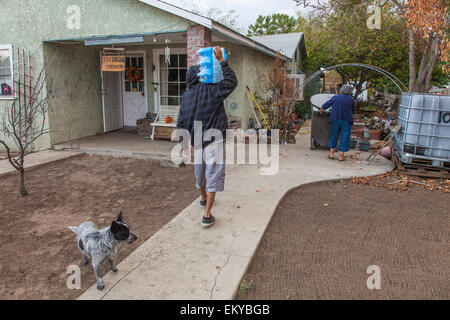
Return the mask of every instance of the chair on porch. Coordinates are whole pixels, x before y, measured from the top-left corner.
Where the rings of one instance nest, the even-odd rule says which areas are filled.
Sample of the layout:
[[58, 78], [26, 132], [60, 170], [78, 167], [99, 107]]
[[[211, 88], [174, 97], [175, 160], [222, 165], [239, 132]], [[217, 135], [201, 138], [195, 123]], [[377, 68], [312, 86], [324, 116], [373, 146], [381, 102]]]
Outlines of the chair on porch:
[[[151, 125], [153, 128], [151, 138], [153, 140], [157, 138], [168, 140], [172, 140], [172, 133], [174, 128], [176, 128], [178, 120], [180, 110], [180, 106], [160, 105], [159, 112], [155, 120]], [[161, 129], [165, 128], [169, 130], [164, 130], [163, 134], [156, 136], [156, 130], [159, 126]]]

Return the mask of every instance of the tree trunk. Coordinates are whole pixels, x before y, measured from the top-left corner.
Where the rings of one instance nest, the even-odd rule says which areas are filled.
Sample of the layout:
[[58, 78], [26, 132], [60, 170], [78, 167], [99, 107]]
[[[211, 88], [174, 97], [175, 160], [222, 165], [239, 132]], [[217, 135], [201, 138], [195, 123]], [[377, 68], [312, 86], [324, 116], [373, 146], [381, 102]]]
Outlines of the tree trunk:
[[344, 84], [349, 82], [350, 81], [348, 76], [342, 71], [338, 69], [335, 69], [340, 75], [342, 78]]
[[365, 77], [366, 77], [367, 72], [366, 71], [362, 71], [359, 78], [358, 83], [355, 88], [356, 90], [354, 97], [355, 103], [355, 110], [358, 111], [359, 111], [359, 102], [358, 97], [362, 91], [362, 88], [365, 82], [367, 81]]
[[428, 68], [425, 80], [424, 87], [424, 92], [428, 92], [430, 90], [430, 86], [433, 73], [434, 73], [434, 69], [438, 60], [439, 56], [439, 47], [440, 39], [435, 39], [435, 42], [433, 46], [429, 62], [428, 63]]
[[21, 195], [23, 196], [27, 196], [28, 194], [28, 193], [25, 187], [24, 175], [25, 171], [24, 171], [23, 167], [19, 170], [20, 176], [20, 186], [19, 190]]
[[424, 56], [422, 59], [422, 64], [425, 64], [420, 66], [420, 70], [416, 84], [416, 91], [420, 92], [424, 92], [425, 81], [431, 71], [431, 75], [432, 75], [437, 58], [438, 54], [439, 38], [437, 37], [429, 44], [424, 52]]
[[425, 48], [423, 54], [420, 65], [416, 83], [415, 86], [414, 91], [418, 92], [422, 92], [423, 83], [425, 79], [425, 69], [427, 65], [432, 44], [430, 42]]
[[415, 45], [415, 37], [414, 32], [412, 28], [409, 28], [409, 63], [410, 69], [409, 84], [409, 88], [412, 93], [415, 90], [416, 86], [416, 68]]
[[425, 80], [424, 88], [424, 92], [428, 92], [431, 88], [431, 82], [432, 76], [434, 72], [434, 68], [435, 68], [437, 62], [437, 58], [436, 58], [433, 63], [431, 68], [428, 73]]

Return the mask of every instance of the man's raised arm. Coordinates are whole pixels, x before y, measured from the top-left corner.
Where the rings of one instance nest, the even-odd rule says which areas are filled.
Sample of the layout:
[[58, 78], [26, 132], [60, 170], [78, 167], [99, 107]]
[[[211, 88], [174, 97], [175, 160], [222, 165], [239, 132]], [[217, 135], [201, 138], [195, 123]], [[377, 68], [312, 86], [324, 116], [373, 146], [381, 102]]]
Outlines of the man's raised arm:
[[220, 61], [222, 69], [223, 80], [219, 82], [216, 88], [215, 93], [216, 98], [221, 100], [225, 100], [234, 90], [238, 86], [238, 81], [235, 73], [226, 61], [224, 60], [223, 53], [220, 47], [215, 47], [214, 50], [216, 57]]

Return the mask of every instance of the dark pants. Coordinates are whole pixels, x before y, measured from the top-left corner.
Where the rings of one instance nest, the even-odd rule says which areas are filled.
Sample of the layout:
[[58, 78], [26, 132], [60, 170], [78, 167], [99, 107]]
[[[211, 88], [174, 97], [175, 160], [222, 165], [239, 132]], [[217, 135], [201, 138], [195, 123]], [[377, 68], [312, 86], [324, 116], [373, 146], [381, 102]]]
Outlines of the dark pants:
[[340, 152], [345, 152], [349, 151], [350, 139], [352, 126], [351, 123], [345, 120], [338, 120], [330, 123], [331, 133], [329, 144], [329, 149], [335, 149], [337, 145], [338, 138], [340, 138], [340, 142], [339, 149]]

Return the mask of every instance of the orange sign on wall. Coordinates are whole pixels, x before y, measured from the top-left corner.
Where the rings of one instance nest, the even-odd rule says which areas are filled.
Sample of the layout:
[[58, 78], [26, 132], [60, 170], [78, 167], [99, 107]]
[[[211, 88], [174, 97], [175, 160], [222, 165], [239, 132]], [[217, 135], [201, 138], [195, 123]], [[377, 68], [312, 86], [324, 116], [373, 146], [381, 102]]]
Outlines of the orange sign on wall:
[[110, 56], [103, 56], [102, 59], [102, 71], [105, 72], [121, 72], [125, 71], [125, 56], [121, 55], [117, 55], [113, 56], [114, 55]]

